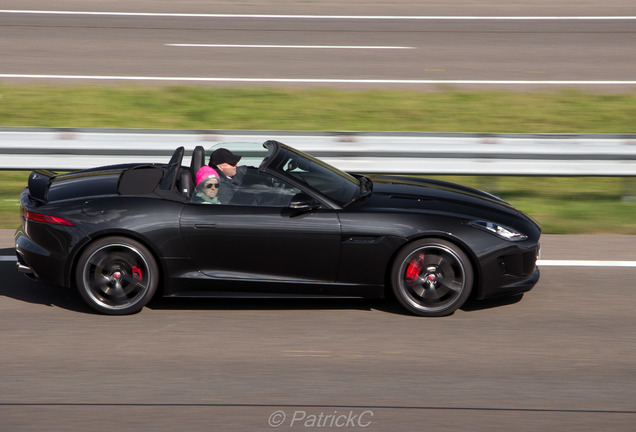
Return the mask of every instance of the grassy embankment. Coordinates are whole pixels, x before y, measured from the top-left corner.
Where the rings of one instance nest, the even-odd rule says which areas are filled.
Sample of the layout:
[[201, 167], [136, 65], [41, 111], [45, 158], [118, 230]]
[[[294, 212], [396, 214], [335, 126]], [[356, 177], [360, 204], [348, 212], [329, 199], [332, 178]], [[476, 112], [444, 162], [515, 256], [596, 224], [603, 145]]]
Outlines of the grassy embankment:
[[[636, 134], [636, 92], [624, 94], [600, 94], [569, 91], [538, 93], [523, 93], [484, 91], [464, 92], [446, 89], [431, 93], [400, 91], [362, 91], [207, 88], [201, 87], [80, 87], [12, 86], [0, 85], [0, 126], [71, 127], [262, 130], [473, 132], [508, 133], [583, 133]], [[531, 215], [541, 222], [546, 233], [636, 233], [636, 202], [623, 199], [627, 195], [636, 196], [635, 182], [620, 178], [532, 178], [502, 177], [494, 179], [456, 176], [444, 179], [482, 188], [495, 193]], [[0, 228], [14, 228], [19, 221], [17, 199], [28, 172], [0, 172]]]

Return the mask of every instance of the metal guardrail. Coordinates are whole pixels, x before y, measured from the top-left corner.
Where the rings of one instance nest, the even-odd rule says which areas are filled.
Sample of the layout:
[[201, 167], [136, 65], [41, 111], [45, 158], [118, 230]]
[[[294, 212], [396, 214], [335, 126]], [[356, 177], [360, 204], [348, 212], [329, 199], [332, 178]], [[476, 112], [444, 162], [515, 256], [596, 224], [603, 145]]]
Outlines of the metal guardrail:
[[167, 162], [176, 147], [185, 146], [187, 155], [198, 145], [203, 145], [206, 149], [220, 142], [258, 142], [275, 139], [313, 155], [341, 169], [353, 172], [375, 173], [551, 176], [636, 176], [636, 135], [502, 134], [327, 132], [187, 130], [82, 129], [54, 128], [0, 128], [0, 169], [25, 170], [40, 168], [59, 170], [72, 170], [128, 162], [153, 163]]

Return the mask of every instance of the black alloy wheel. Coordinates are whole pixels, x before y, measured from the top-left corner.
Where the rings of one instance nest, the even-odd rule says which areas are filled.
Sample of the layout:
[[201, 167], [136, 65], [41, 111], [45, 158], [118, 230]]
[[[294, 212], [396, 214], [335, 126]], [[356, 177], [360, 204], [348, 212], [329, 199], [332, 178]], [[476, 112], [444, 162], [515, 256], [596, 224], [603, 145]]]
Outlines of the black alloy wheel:
[[433, 317], [449, 315], [462, 306], [470, 295], [473, 283], [473, 270], [469, 259], [465, 253], [455, 245], [447, 241], [439, 239], [423, 239], [411, 243], [404, 247], [397, 256], [393, 266], [391, 278], [393, 291], [400, 303], [408, 310], [416, 315]]
[[76, 269], [76, 285], [81, 296], [90, 307], [104, 314], [119, 315], [137, 313], [148, 303], [155, 293], [158, 285], [159, 270], [156, 261], [148, 249], [137, 241], [123, 237], [107, 237], [91, 243], [81, 255], [78, 261]]

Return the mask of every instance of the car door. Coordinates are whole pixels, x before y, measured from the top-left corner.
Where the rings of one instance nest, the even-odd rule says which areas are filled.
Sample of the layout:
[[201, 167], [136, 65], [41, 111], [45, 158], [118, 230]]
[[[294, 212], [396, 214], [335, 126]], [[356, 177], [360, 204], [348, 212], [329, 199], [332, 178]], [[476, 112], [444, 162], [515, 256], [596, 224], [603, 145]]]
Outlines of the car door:
[[[241, 185], [242, 192], [253, 196], [254, 200], [237, 200], [237, 202], [250, 202], [250, 205], [186, 204], [181, 217], [181, 234], [195, 267], [210, 278], [232, 281], [276, 282], [280, 289], [286, 291], [303, 290], [297, 282], [307, 282], [311, 284], [332, 282], [336, 280], [340, 255], [341, 233], [337, 210], [319, 208], [311, 211], [299, 211], [289, 207], [290, 198], [300, 190], [287, 186], [263, 173], [258, 173], [262, 178], [255, 180], [253, 185]], [[236, 286], [232, 290], [254, 290], [253, 286]], [[211, 290], [226, 290], [227, 286], [215, 285]], [[289, 281], [286, 287], [279, 286]]]

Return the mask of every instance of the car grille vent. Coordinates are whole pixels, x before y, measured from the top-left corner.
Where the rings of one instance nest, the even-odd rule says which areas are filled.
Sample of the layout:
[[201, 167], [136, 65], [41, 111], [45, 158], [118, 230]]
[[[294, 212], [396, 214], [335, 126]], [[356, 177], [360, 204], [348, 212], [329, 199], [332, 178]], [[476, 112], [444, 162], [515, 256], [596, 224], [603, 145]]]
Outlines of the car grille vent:
[[536, 265], [536, 249], [531, 252], [524, 253], [521, 255], [516, 255], [500, 256], [498, 259], [499, 266], [503, 273], [504, 277], [511, 278], [515, 278], [526, 277], [534, 272]]

